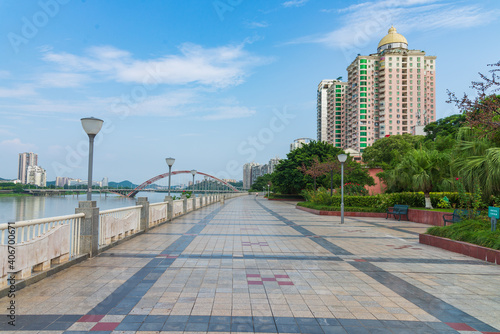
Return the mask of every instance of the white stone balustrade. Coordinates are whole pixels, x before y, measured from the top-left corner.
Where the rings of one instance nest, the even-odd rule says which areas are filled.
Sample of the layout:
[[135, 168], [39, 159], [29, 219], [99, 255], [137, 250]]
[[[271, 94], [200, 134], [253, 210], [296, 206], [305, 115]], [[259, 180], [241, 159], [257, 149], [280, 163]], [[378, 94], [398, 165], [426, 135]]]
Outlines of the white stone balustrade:
[[174, 200], [173, 208], [174, 207], [173, 213], [173, 217], [175, 217], [179, 216], [183, 214], [183, 200]]
[[140, 204], [136, 206], [116, 209], [101, 211], [99, 214], [99, 247], [108, 245], [127, 236], [137, 233], [140, 229], [140, 211], [142, 207]]
[[168, 203], [166, 202], [161, 202], [159, 203], [155, 203], [150, 205], [149, 218], [149, 227], [155, 226], [163, 222], [167, 221], [168, 217]]
[[[65, 262], [78, 255], [79, 245], [79, 235], [81, 220], [85, 214], [76, 214], [72, 215], [17, 222], [11, 225], [5, 224], [0, 224], [0, 288], [6, 287], [9, 273], [15, 274], [16, 280], [24, 279], [29, 277], [34, 273], [49, 269], [54, 264], [59, 264]], [[9, 244], [9, 233], [15, 236]], [[15, 231], [14, 235], [13, 233], [8, 231]]]

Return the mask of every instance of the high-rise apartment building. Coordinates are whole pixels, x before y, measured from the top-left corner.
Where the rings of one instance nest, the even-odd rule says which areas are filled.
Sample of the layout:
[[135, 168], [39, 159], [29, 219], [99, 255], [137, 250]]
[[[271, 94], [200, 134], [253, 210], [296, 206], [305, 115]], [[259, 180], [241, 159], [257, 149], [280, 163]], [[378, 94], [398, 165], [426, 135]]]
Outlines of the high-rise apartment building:
[[251, 187], [252, 181], [252, 167], [257, 166], [259, 166], [259, 164], [254, 162], [250, 163], [247, 163], [243, 165], [243, 187], [244, 189], [248, 189]]
[[[336, 87], [333, 93], [333, 82], [326, 88], [328, 100], [330, 96], [333, 123], [328, 126], [334, 135], [332, 143], [345, 149], [350, 148], [360, 152], [383, 136], [411, 133], [414, 127], [424, 126], [435, 121], [435, 91], [436, 57], [426, 55], [425, 51], [408, 49], [408, 43], [405, 37], [398, 33], [395, 28], [391, 27], [386, 35], [378, 44], [377, 53], [366, 56], [360, 55], [348, 66], [348, 83], [339, 83], [334, 85], [346, 88], [343, 92]], [[320, 108], [320, 103], [318, 98], [318, 111]], [[320, 127], [320, 122], [318, 117], [318, 130]], [[327, 135], [330, 130], [324, 130]]]
[[338, 80], [334, 80], [333, 84], [328, 88], [327, 92], [328, 108], [327, 106], [328, 114], [328, 121], [327, 142], [339, 148], [345, 144], [345, 136], [343, 136], [343, 130], [345, 126], [345, 113], [342, 111], [345, 110], [345, 94], [347, 87], [347, 83]]
[[30, 152], [24, 152], [26, 153], [21, 153], [19, 154], [18, 175], [18, 179], [22, 182], [20, 183], [25, 184], [27, 183], [28, 173], [28, 167], [31, 166], [37, 166], [38, 161], [38, 157], [37, 154]]
[[327, 142], [336, 146], [341, 147], [343, 143], [341, 129], [343, 123], [344, 97], [347, 83], [339, 80], [322, 80], [318, 86], [317, 95], [317, 135], [318, 141], [322, 141]]
[[330, 87], [333, 83], [333, 80], [323, 80], [318, 84], [317, 95], [317, 141], [327, 141], [327, 135], [329, 130], [328, 117], [328, 103], [327, 92]]
[[290, 145], [290, 151], [292, 151], [298, 148], [300, 148], [304, 145], [308, 144], [313, 140], [310, 138], [301, 138], [294, 140], [295, 141], [291, 144]]
[[27, 182], [25, 183], [35, 185], [41, 187], [45, 187], [46, 185], [46, 170], [39, 166], [28, 166], [27, 173]]

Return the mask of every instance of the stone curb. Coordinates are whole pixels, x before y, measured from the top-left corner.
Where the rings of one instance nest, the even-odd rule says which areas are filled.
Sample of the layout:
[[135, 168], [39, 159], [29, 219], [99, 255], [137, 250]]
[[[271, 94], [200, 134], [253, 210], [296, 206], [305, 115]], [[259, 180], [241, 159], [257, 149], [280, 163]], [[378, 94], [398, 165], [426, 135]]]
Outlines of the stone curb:
[[489, 248], [484, 247], [469, 243], [431, 235], [427, 234], [419, 234], [419, 243], [428, 245], [464, 255], [485, 261], [496, 264], [500, 264], [500, 251]]

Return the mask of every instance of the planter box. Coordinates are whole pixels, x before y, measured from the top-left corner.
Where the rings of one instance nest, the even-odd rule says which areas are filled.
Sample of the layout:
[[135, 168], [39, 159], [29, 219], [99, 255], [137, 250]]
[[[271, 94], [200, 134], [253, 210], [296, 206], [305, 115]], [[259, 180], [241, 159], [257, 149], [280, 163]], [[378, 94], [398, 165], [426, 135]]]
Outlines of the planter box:
[[500, 251], [472, 244], [466, 242], [458, 241], [426, 234], [419, 234], [419, 243], [436, 247], [450, 251], [493, 263], [500, 264]]
[[442, 216], [449, 212], [427, 211], [423, 210], [409, 209], [408, 212], [408, 219], [413, 222], [437, 226], [443, 226], [443, 220]]
[[[346, 217], [367, 217], [380, 218], [384, 218], [387, 216], [386, 213], [368, 212], [346, 212], [345, 210], [344, 215]], [[338, 216], [342, 216], [340, 211], [334, 211], [318, 210], [304, 207], [300, 206], [296, 206], [297, 209], [301, 210], [318, 215]]]
[[[437, 226], [443, 226], [443, 221], [442, 216], [448, 212], [429, 211], [412, 209], [408, 209], [408, 221], [419, 223]], [[386, 213], [366, 212], [344, 212], [344, 216], [359, 217], [367, 217], [382, 218], [386, 218]], [[319, 215], [340, 216], [340, 211], [331, 211], [311, 209], [306, 207], [296, 206], [297, 209], [309, 212], [315, 214]], [[400, 221], [406, 221], [405, 217], [404, 215]], [[394, 217], [391, 216], [390, 219], [394, 221]]]

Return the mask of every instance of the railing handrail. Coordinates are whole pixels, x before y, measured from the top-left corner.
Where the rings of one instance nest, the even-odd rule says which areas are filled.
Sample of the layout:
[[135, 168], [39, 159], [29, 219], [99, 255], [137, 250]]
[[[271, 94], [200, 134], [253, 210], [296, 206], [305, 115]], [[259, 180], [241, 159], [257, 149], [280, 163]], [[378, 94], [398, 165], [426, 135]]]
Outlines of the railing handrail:
[[138, 205], [134, 206], [128, 207], [113, 209], [101, 211], [99, 213], [100, 215], [105, 214], [113, 213], [123, 211], [139, 208], [141, 208], [144, 206], [142, 205]]
[[160, 203], [156, 203], [150, 204], [150, 207], [158, 206], [168, 204], [168, 202], [158, 202]]
[[[75, 214], [62, 216], [43, 218], [38, 219], [21, 221], [15, 222], [16, 223], [10, 225], [11, 228], [23, 227], [26, 226], [42, 224], [46, 223], [66, 220], [85, 217], [85, 213], [77, 213], [79, 214]], [[5, 224], [0, 224], [0, 230], [4, 230], [8, 228], [9, 224], [3, 223]]]

